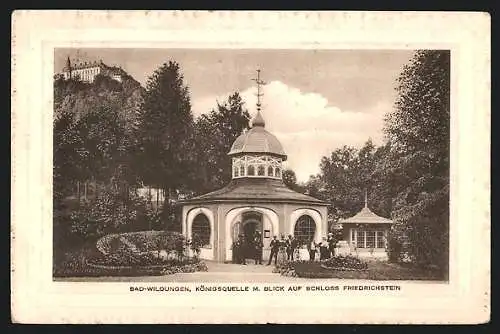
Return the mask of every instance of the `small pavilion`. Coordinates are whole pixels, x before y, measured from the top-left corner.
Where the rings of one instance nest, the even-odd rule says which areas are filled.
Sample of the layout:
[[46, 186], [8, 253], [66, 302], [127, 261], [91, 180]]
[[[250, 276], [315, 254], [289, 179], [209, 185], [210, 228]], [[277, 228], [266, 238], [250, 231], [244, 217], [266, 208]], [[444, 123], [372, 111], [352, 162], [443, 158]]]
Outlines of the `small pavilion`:
[[365, 193], [365, 204], [362, 210], [352, 217], [338, 221], [342, 226], [343, 240], [347, 242], [351, 254], [367, 258], [387, 259], [387, 240], [389, 231], [393, 223], [392, 220], [379, 216], [374, 213], [368, 208], [367, 201], [367, 196]]

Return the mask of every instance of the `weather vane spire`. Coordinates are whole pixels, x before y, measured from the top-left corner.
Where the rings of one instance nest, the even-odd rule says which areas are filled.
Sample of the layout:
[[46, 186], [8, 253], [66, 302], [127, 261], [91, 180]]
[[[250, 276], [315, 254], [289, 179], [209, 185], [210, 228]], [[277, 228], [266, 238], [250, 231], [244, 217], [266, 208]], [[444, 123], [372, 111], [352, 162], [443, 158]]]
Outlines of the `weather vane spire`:
[[257, 95], [256, 93], [257, 99], [257, 104], [256, 104], [258, 113], [261, 109], [261, 98], [264, 94], [261, 91], [261, 86], [266, 84], [265, 82], [260, 79], [260, 74], [261, 70], [259, 69], [257, 69], [257, 78], [251, 79], [256, 82], [257, 86]]
[[365, 195], [364, 193], [365, 197], [365, 208], [369, 207], [367, 205], [368, 198], [367, 197], [367, 190], [365, 187]]

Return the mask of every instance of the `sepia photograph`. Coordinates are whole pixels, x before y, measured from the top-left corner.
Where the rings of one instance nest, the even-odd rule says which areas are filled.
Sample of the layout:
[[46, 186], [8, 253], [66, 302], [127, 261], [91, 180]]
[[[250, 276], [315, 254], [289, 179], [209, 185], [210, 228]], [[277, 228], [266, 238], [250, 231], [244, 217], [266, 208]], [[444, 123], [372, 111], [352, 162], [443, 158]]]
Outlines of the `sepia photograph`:
[[487, 13], [340, 12], [124, 11], [25, 11], [12, 14], [11, 167], [11, 320], [15, 323], [108, 323], [365, 324], [479, 324], [490, 320], [490, 19]]
[[53, 274], [55, 280], [136, 281], [150, 280], [172, 282], [292, 282], [296, 280], [320, 278], [343, 279], [448, 281], [449, 252], [449, 196], [450, 50], [350, 50], [84, 49], [55, 49], [54, 53], [54, 169]]

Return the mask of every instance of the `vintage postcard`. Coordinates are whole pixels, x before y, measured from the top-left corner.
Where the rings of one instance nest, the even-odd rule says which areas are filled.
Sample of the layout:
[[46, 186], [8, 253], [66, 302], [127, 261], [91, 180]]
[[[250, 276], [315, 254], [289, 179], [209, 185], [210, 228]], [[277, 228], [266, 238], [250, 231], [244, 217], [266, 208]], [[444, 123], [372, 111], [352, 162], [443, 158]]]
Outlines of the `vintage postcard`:
[[305, 12], [16, 11], [12, 18], [12, 163], [12, 321], [22, 323], [286, 323], [484, 323], [490, 320], [490, 188], [489, 159], [490, 137], [490, 17], [485, 13]]

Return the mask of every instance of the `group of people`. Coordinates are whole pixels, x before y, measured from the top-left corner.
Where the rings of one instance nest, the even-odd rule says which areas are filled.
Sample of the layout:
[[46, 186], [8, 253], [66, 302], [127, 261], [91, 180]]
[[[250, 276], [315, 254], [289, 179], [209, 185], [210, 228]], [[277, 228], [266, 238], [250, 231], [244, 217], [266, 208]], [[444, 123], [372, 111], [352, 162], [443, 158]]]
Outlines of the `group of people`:
[[[276, 236], [274, 236], [270, 244], [271, 252], [268, 263], [269, 266], [274, 258], [274, 264], [277, 264], [279, 255], [281, 253], [286, 253], [286, 259], [293, 262], [294, 258], [298, 259], [298, 254], [299, 242], [290, 234], [286, 240], [284, 236], [281, 236], [281, 240], [278, 240]], [[323, 237], [321, 242], [316, 243], [312, 237], [307, 243], [307, 249], [309, 253], [309, 260], [314, 261], [318, 252], [319, 252], [319, 259], [322, 260], [335, 256], [335, 248], [337, 241], [334, 237], [333, 233], [328, 233], [328, 237]]]
[[[233, 263], [246, 265], [246, 261], [249, 257], [254, 260], [256, 264], [263, 264], [263, 240], [260, 232], [256, 231], [252, 237], [246, 237], [242, 234], [239, 235], [237, 240], [233, 243]], [[275, 235], [270, 243], [270, 256], [267, 265], [271, 265], [273, 259], [276, 266], [281, 253], [281, 258], [285, 260], [292, 261], [298, 258], [299, 241], [290, 234], [286, 239], [283, 234], [279, 240]], [[318, 252], [319, 254], [319, 259], [322, 260], [335, 256], [335, 251], [336, 241], [332, 233], [329, 233], [327, 237], [323, 237], [321, 242], [317, 243], [312, 239], [307, 242], [307, 249], [309, 253], [309, 257], [310, 261], [314, 261]]]
[[262, 264], [263, 246], [263, 242], [261, 234], [258, 230], [251, 238], [247, 238], [242, 234], [239, 235], [237, 240], [233, 244], [232, 251], [233, 249], [233, 263], [241, 264], [246, 265], [246, 259], [251, 258], [255, 260], [255, 264]]
[[319, 260], [324, 260], [334, 256], [335, 254], [335, 248], [337, 241], [334, 237], [332, 233], [328, 233], [328, 237], [323, 237], [321, 243], [315, 243], [314, 239], [310, 240], [307, 246], [310, 258], [310, 261], [314, 261], [318, 252], [319, 252]]
[[294, 255], [296, 259], [299, 245], [298, 241], [290, 234], [287, 239], [283, 234], [280, 240], [277, 239], [277, 236], [273, 236], [273, 238], [270, 243], [270, 247], [271, 251], [269, 259], [267, 265], [270, 265], [274, 257], [275, 265], [277, 262], [279, 254], [284, 254], [283, 258], [284, 257], [289, 261], [294, 261]]

